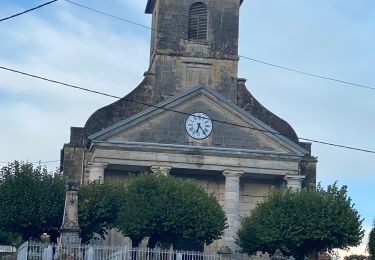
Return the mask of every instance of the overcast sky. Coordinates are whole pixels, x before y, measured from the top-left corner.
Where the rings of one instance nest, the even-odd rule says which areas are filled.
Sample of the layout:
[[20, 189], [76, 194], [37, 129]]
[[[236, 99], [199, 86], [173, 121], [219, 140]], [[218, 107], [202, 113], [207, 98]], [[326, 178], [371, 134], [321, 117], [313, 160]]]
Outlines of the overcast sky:
[[[0, 66], [5, 66], [119, 96], [124, 96], [139, 84], [148, 65], [150, 30], [81, 9], [65, 1], [61, 1], [16, 18], [0, 23]], [[370, 86], [375, 88], [375, 2], [371, 0], [316, 0], [312, 1], [302, 0], [245, 0], [241, 9], [239, 51], [241, 55], [312, 73]], [[267, 108], [290, 123], [300, 137], [308, 138], [367, 149], [375, 151], [375, 91], [306, 76], [241, 59], [239, 69], [239, 77], [247, 78], [247, 86], [254, 96]], [[114, 101], [110, 98], [58, 86], [0, 70], [0, 162], [19, 160], [40, 161], [57, 161], [63, 144], [69, 142], [70, 126], [83, 126], [88, 117], [97, 109]], [[347, 185], [356, 208], [365, 219], [364, 226], [368, 230], [375, 216], [375, 154], [351, 151], [313, 143], [313, 154], [318, 157], [318, 180], [325, 186], [336, 181], [341, 185]], [[77, 0], [78, 2], [145, 25], [150, 25], [150, 16], [143, 13], [147, 0]], [[43, 3], [41, 0], [0, 0], [0, 19]], [[53, 170], [59, 163], [48, 163], [48, 167]]]

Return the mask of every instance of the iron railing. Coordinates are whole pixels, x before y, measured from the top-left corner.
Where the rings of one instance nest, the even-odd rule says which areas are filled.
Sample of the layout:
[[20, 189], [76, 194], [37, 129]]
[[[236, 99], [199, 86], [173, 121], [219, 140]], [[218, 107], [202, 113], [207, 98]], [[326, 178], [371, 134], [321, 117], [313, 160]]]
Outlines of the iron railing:
[[95, 245], [79, 245], [75, 244], [67, 245], [61, 245], [51, 244], [53, 245], [38, 243], [30, 243], [22, 245], [18, 251], [18, 255], [17, 260], [221, 260], [221, 256], [215, 252], [213, 253], [186, 251], [180, 251], [156, 249], [144, 248], [114, 247]]

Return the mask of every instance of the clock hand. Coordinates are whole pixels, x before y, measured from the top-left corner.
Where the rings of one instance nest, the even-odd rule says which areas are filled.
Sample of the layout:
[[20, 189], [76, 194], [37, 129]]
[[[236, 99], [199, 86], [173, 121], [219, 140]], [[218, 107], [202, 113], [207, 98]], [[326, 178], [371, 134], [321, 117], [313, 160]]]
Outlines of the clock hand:
[[205, 136], [206, 134], [206, 133], [200, 125], [199, 123], [198, 130], [200, 128], [202, 131]]
[[196, 133], [198, 133], [198, 131], [200, 127], [200, 123], [197, 123], [197, 128], [195, 132]]

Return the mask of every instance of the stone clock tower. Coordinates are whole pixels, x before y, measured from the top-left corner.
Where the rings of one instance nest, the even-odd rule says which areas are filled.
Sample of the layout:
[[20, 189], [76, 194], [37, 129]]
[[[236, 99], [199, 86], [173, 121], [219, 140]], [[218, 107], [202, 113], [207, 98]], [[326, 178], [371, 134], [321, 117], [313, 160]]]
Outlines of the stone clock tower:
[[192, 86], [203, 85], [211, 87], [233, 102], [237, 102], [237, 92], [238, 44], [239, 18], [240, 0], [206, 0], [197, 2], [193, 0], [151, 0], [147, 2], [146, 13], [152, 14], [152, 29], [150, 59], [150, 68], [149, 72], [155, 74], [155, 94], [165, 98], [173, 95]]
[[[123, 98], [94, 112], [84, 126], [71, 128], [71, 141], [63, 146], [61, 164], [64, 175], [82, 182], [120, 178], [125, 180], [130, 172], [157, 171], [183, 178], [194, 179], [209, 192], [215, 195], [225, 210], [229, 226], [222, 239], [208, 246], [209, 250], [237, 251], [235, 236], [240, 224], [240, 215], [248, 215], [258, 202], [263, 200], [270, 190], [284, 184], [296, 190], [310, 181], [315, 181], [317, 159], [311, 155], [311, 144], [300, 142], [292, 127], [260, 104], [245, 87], [246, 79], [238, 77], [238, 41], [240, 0], [147, 0], [146, 13], [152, 15], [152, 32], [150, 52], [150, 65], [141, 84]], [[121, 239], [113, 233], [109, 238], [111, 244], [120, 243]]]

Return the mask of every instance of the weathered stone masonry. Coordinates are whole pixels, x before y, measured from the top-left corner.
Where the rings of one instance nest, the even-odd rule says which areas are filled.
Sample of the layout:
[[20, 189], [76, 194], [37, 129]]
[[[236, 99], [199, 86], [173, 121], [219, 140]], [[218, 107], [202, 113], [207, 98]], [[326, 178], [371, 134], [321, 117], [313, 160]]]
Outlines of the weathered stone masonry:
[[[246, 79], [238, 78], [238, 44], [239, 12], [242, 0], [147, 0], [146, 13], [152, 15], [152, 30], [150, 50], [150, 65], [140, 85], [123, 98], [94, 112], [84, 126], [71, 128], [70, 142], [64, 145], [62, 152], [61, 167], [65, 175], [73, 179], [83, 182], [116, 178], [126, 179], [129, 172], [156, 171], [162, 174], [194, 179], [209, 192], [215, 195], [227, 214], [229, 225], [222, 240], [214, 243], [209, 248], [214, 249], [225, 247], [235, 251], [234, 237], [239, 227], [239, 217], [250, 213], [257, 203], [263, 200], [270, 190], [285, 184], [293, 189], [298, 189], [316, 179], [316, 158], [311, 155], [311, 144], [299, 142], [297, 135], [289, 124], [269, 111], [255, 99], [246, 87]], [[231, 123], [232, 125], [213, 121], [213, 132], [204, 140], [195, 140], [187, 134], [185, 128], [186, 114], [173, 113], [171, 109], [189, 114], [203, 112], [213, 119]], [[201, 8], [206, 8], [202, 19], [207, 19], [196, 28], [207, 25], [198, 41], [189, 39], [191, 6], [197, 2]], [[109, 238], [111, 244], [120, 244], [125, 241], [112, 233]], [[165, 110], [145, 106], [140, 102], [169, 109]], [[247, 126], [248, 128], [235, 127], [234, 124]], [[285, 136], [271, 134], [277, 132]], [[133, 100], [141, 103], [128, 102]]]

